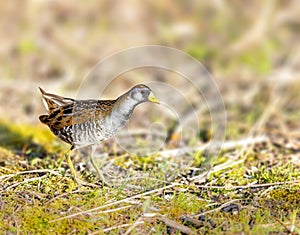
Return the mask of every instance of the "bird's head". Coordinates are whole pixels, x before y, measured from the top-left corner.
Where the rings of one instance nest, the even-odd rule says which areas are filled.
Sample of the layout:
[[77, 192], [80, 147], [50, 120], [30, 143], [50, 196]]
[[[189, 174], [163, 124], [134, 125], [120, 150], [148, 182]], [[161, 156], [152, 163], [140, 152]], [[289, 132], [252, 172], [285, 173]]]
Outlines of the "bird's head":
[[129, 92], [130, 97], [135, 100], [139, 103], [145, 102], [149, 101], [155, 103], [159, 103], [158, 99], [156, 98], [151, 90], [148, 86], [141, 84], [134, 86]]

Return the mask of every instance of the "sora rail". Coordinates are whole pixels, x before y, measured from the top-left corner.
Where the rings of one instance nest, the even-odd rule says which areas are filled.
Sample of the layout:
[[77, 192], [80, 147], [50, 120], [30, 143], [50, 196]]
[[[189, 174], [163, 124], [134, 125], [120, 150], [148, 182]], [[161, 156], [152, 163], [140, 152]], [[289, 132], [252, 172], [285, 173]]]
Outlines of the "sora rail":
[[[90, 159], [102, 183], [107, 184], [103, 175], [99, 168], [94, 162], [93, 157], [96, 148], [99, 143], [111, 137], [119, 131], [129, 120], [136, 106], [142, 103], [150, 101], [150, 102], [159, 103], [149, 87], [142, 84], [140, 84], [135, 86], [125, 93], [114, 100], [77, 100], [60, 96], [53, 94], [47, 93], [42, 89], [40, 88], [44, 104], [49, 115], [41, 115], [39, 118], [42, 123], [47, 125], [54, 135], [55, 135], [65, 142], [71, 145], [71, 150], [86, 146], [92, 146], [92, 152], [90, 156]], [[73, 176], [78, 184], [84, 184], [84, 182], [77, 178], [73, 165], [70, 158], [70, 151], [68, 151], [66, 157]]]

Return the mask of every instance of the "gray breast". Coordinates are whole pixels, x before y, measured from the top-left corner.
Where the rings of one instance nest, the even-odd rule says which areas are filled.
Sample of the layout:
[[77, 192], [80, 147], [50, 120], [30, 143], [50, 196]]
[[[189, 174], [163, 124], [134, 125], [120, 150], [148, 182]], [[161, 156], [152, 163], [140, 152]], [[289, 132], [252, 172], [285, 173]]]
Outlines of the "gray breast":
[[73, 128], [73, 133], [74, 143], [77, 145], [84, 145], [95, 144], [100, 142], [112, 136], [106, 131], [102, 121], [88, 121], [81, 124], [74, 124], [72, 128]]
[[128, 121], [136, 104], [131, 102], [125, 104], [121, 107], [116, 108], [107, 116], [103, 119], [99, 120], [91, 119], [89, 121], [79, 124], [73, 124], [73, 136], [75, 145], [85, 145], [96, 144], [107, 139], [111, 137], [119, 131]]

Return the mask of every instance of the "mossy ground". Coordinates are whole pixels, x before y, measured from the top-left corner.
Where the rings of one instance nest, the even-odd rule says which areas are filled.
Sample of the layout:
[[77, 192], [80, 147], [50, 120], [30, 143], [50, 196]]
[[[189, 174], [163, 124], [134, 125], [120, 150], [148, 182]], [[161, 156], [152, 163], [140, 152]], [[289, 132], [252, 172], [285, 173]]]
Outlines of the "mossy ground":
[[[158, 218], [164, 216], [190, 228], [192, 232], [214, 234], [239, 234], [243, 232], [247, 234], [282, 234], [289, 233], [288, 229], [295, 225], [293, 233], [299, 233], [300, 215], [300, 180], [299, 163], [292, 161], [299, 152], [269, 143], [256, 145], [248, 148], [242, 154], [239, 147], [228, 150], [224, 149], [220, 155], [215, 165], [226, 164], [234, 155], [235, 161], [243, 159], [240, 163], [222, 169], [208, 175], [203, 182], [183, 180], [188, 177], [189, 172], [184, 172], [171, 182], [166, 182], [144, 190], [128, 189], [126, 185], [115, 187], [100, 186], [96, 188], [84, 187], [78, 187], [71, 177], [64, 156], [67, 146], [63, 145], [45, 128], [39, 126], [23, 125], [17, 126], [5, 121], [1, 121], [0, 137], [2, 142], [0, 150], [1, 160], [0, 173], [1, 171], [0, 224], [1, 230], [15, 234], [101, 234], [107, 232], [114, 234], [124, 233], [130, 228], [132, 234], [166, 234], [170, 233], [180, 234], [179, 230], [171, 227]], [[145, 172], [150, 169], [160, 169], [155, 164], [156, 156], [140, 158], [136, 156], [127, 155], [123, 160], [115, 160], [124, 166], [133, 165], [135, 169]], [[184, 216], [198, 219], [202, 212], [205, 216], [201, 226], [192, 225], [182, 220]], [[196, 152], [194, 166], [199, 167], [203, 159], [200, 154]], [[92, 175], [83, 174], [86, 181], [95, 182], [96, 178]], [[105, 205], [126, 198], [130, 199], [106, 207]], [[82, 213], [70, 218], [57, 220], [65, 216], [82, 212]], [[162, 188], [175, 182], [174, 187]], [[166, 164], [168, 160], [164, 162], [160, 158], [160, 164]], [[143, 192], [150, 192], [144, 196]], [[100, 207], [94, 211], [88, 211]]]

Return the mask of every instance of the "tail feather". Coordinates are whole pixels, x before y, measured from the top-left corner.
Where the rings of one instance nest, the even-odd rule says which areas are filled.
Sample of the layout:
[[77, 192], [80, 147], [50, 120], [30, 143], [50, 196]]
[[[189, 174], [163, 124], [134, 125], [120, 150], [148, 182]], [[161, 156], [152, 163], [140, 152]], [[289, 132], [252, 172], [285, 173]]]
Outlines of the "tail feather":
[[40, 86], [39, 89], [42, 94], [42, 95], [46, 94], [46, 93]]
[[51, 113], [53, 110], [58, 108], [67, 104], [73, 103], [74, 101], [74, 99], [64, 97], [53, 94], [48, 93], [45, 91], [40, 87], [39, 86], [40, 91], [42, 94], [43, 102], [46, 109], [48, 113]]
[[40, 118], [39, 119], [42, 123], [47, 124], [48, 122], [48, 115], [42, 115], [38, 117]]

